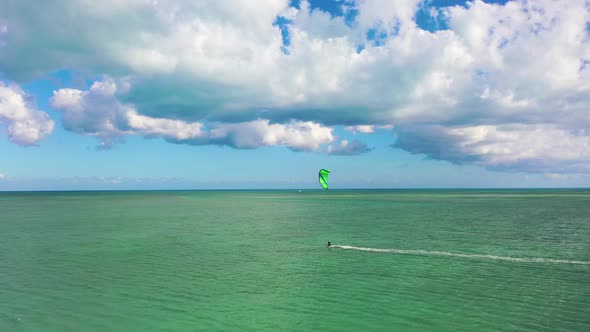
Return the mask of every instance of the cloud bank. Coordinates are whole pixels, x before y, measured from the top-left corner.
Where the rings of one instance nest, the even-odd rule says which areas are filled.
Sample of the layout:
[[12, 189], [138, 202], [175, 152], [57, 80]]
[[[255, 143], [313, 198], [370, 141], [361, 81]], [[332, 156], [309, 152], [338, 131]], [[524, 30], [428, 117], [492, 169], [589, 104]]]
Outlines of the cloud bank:
[[[377, 128], [391, 128], [397, 137], [395, 146], [428, 157], [510, 171], [566, 173], [588, 172], [590, 129], [590, 3], [585, 0], [513, 0], [501, 5], [476, 0], [460, 6], [427, 9], [442, 29], [427, 29], [416, 24], [416, 12], [429, 2], [360, 0], [342, 3], [341, 16], [323, 12], [303, 1], [291, 8], [288, 0], [241, 1], [220, 2], [216, 1], [128, 0], [91, 4], [86, 1], [57, 1], [32, 5], [20, 0], [0, 3], [0, 70], [6, 78], [21, 84], [63, 69], [104, 76], [87, 90], [57, 89], [51, 105], [62, 112], [65, 129], [99, 137], [105, 146], [127, 135], [159, 137], [175, 143], [229, 145], [238, 148], [281, 145], [297, 150], [316, 150], [337, 140], [332, 131], [334, 126], [343, 126], [355, 132], [369, 134]], [[340, 141], [329, 152], [363, 150], [363, 144]], [[36, 142], [50, 132], [47, 126], [33, 139], [14, 138], [15, 142]], [[42, 127], [40, 119], [32, 128]]]

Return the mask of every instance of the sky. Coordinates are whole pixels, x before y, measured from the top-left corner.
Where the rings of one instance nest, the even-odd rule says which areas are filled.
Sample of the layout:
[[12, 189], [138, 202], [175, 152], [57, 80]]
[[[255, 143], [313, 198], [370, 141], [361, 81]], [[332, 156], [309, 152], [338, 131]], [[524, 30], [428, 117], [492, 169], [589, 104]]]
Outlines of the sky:
[[507, 1], [413, 0], [401, 1], [379, 0], [107, 0], [99, 2], [64, 0], [45, 2], [0, 0], [0, 190], [238, 189], [318, 189], [317, 173], [320, 168], [331, 169], [331, 188], [479, 188], [590, 187], [590, 0], [515, 0]]

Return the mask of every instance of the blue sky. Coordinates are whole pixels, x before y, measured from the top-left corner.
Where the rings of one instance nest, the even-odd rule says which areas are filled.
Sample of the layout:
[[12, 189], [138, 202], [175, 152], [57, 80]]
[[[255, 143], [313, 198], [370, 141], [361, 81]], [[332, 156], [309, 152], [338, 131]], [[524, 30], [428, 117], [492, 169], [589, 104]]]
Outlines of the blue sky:
[[368, 1], [307, 1], [265, 0], [252, 7], [249, 1], [237, 1], [232, 9], [212, 1], [164, 1], [156, 6], [141, 0], [127, 0], [105, 7], [61, 0], [46, 8], [14, 3], [0, 5], [0, 190], [318, 188], [317, 171], [321, 168], [331, 169], [332, 188], [371, 188], [590, 187], [590, 67], [583, 64], [590, 62], [590, 11], [584, 1], [538, 1], [534, 6], [524, 1]]

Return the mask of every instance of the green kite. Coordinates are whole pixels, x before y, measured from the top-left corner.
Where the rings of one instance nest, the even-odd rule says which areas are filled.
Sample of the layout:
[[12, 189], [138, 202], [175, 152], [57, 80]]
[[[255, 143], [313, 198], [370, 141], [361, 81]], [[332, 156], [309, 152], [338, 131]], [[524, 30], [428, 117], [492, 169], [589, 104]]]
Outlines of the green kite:
[[325, 169], [321, 169], [319, 172], [319, 182], [322, 187], [327, 190], [328, 188], [328, 180], [330, 171]]

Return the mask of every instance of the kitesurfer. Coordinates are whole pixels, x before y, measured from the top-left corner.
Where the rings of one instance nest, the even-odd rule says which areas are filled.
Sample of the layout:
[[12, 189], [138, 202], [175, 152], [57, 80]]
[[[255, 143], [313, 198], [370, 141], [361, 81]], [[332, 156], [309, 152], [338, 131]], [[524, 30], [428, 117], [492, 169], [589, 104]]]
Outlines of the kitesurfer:
[[331, 246], [331, 242], [329, 241], [328, 240], [328, 245], [326, 246], [330, 247]]

